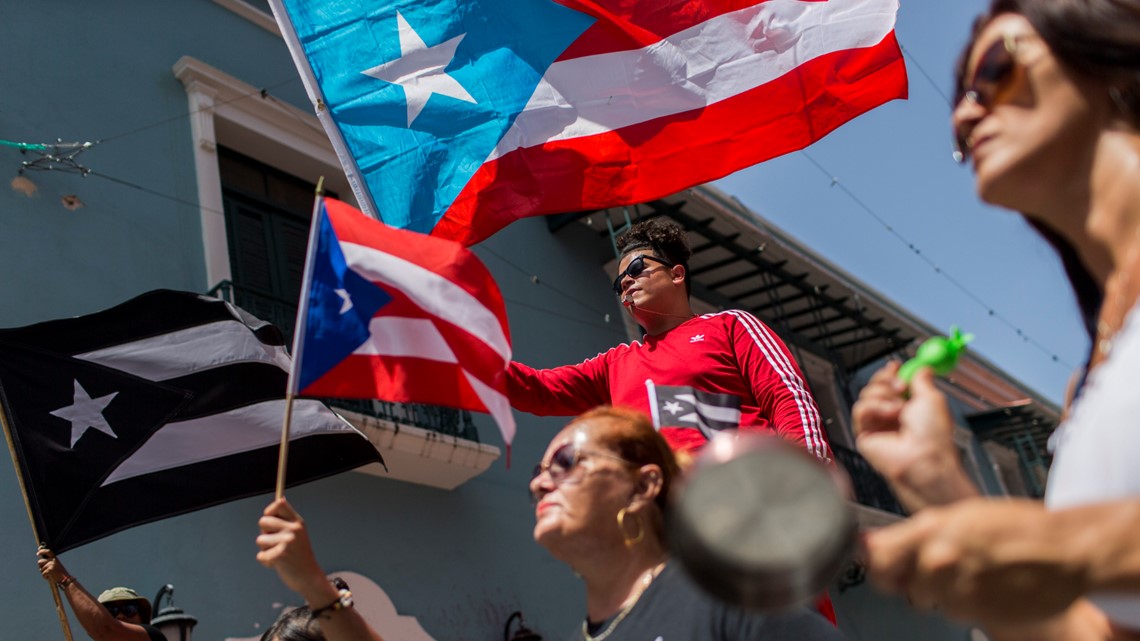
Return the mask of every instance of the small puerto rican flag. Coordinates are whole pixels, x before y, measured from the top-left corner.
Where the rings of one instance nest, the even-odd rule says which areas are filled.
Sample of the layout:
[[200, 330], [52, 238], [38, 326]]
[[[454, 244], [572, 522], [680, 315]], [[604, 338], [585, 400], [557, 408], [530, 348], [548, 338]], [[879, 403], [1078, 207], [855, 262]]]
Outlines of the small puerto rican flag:
[[341, 202], [323, 197], [316, 203], [301, 297], [294, 348], [295, 363], [289, 389], [299, 396], [361, 398], [439, 405], [489, 413], [494, 417], [509, 448], [516, 426], [505, 393], [505, 370], [512, 356], [505, 307], [497, 285], [479, 258], [457, 243], [387, 226]]
[[664, 427], [683, 427], [699, 429], [706, 438], [711, 439], [715, 432], [739, 427], [741, 416], [741, 401], [739, 397], [729, 394], [704, 392], [687, 386], [658, 386], [650, 378], [646, 384], [654, 427], [659, 430]]

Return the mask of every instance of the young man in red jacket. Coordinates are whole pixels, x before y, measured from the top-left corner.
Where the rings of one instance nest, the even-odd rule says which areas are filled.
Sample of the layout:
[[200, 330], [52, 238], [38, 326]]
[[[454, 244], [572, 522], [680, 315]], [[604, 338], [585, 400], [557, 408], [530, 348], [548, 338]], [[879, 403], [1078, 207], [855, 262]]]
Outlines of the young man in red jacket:
[[[783, 341], [755, 316], [738, 309], [698, 316], [691, 310], [687, 261], [691, 254], [682, 229], [676, 224], [656, 219], [636, 224], [618, 238], [619, 272], [613, 287], [628, 312], [646, 332], [642, 340], [622, 344], [580, 363], [541, 371], [513, 361], [508, 371], [508, 392], [514, 408], [538, 415], [576, 415], [599, 405], [615, 405], [653, 413], [652, 387], [682, 386], [706, 393], [729, 395], [739, 400], [741, 431], [768, 431], [799, 444], [819, 459], [830, 460], [830, 451], [820, 415], [801, 371]], [[659, 412], [663, 435], [676, 452], [691, 453], [707, 442], [706, 433], [694, 427], [668, 427], [669, 412]]]

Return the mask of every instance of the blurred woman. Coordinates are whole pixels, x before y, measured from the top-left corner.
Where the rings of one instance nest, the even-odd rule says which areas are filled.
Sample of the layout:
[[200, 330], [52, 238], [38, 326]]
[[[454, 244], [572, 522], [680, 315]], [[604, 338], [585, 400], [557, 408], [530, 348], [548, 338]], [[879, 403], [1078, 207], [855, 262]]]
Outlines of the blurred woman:
[[[665, 515], [669, 507], [668, 494], [679, 470], [667, 442], [639, 412], [605, 407], [578, 416], [552, 440], [529, 485], [535, 505], [534, 539], [583, 579], [587, 608], [580, 627], [569, 637], [585, 641], [667, 639], [714, 641], [840, 641], [843, 637], [821, 615], [802, 609], [769, 615], [742, 611], [723, 604], [702, 593], [668, 557], [664, 535]], [[262, 518], [259, 561], [276, 569], [288, 586], [304, 596], [309, 605], [317, 608], [336, 596], [312, 555], [302, 521], [283, 500], [271, 504]], [[329, 641], [376, 640], [351, 609], [342, 609], [319, 621]], [[355, 629], [344, 616], [355, 615]]]
[[897, 380], [897, 363], [875, 374], [853, 410], [859, 449], [886, 476], [916, 517], [868, 537], [871, 575], [882, 585], [908, 595], [913, 604], [984, 624], [997, 639], [1140, 639], [1140, 467], [1133, 462], [1140, 453], [1140, 397], [1134, 384], [1140, 364], [1140, 322], [1132, 312], [1140, 292], [1140, 0], [994, 0], [988, 13], [980, 18], [959, 67], [957, 99], [952, 118], [958, 156], [973, 163], [978, 194], [987, 202], [1021, 212], [1060, 252], [1093, 339], [1087, 378], [1078, 377], [1066, 420], [1055, 436], [1055, 455], [1045, 507], [1035, 502], [981, 499], [962, 468], [952, 441], [953, 420], [928, 371], [918, 375], [908, 391]]
[[630, 639], [775, 640], [804, 641], [843, 638], [824, 618], [805, 609], [770, 615], [745, 612], [720, 603], [699, 590], [668, 556], [664, 534], [665, 516], [669, 508], [668, 495], [679, 471], [666, 441], [640, 412], [604, 407], [582, 414], [553, 438], [529, 486], [535, 503], [534, 539], [583, 579], [587, 609], [580, 628], [572, 638], [590, 641]]

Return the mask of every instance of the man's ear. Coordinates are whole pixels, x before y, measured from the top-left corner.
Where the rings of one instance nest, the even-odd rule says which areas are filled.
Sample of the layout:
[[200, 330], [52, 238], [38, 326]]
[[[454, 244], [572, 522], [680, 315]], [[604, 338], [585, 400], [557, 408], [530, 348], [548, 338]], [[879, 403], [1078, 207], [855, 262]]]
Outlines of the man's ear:
[[672, 279], [675, 284], [683, 284], [686, 276], [686, 266], [678, 264], [671, 268]]

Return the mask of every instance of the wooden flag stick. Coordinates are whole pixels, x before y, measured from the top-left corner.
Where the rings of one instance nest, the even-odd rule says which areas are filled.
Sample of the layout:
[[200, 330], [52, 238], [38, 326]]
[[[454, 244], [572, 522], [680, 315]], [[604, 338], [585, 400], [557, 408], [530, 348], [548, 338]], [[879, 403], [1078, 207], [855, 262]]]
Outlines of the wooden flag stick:
[[[9, 425], [6, 411], [0, 410], [0, 425], [2, 425], [6, 440], [17, 477], [21, 493], [34, 537], [41, 548], [45, 547], [44, 543], [40, 537], [25, 484], [20, 463], [17, 454]], [[73, 641], [71, 629], [56, 583], [48, 581], [55, 605], [56, 610], [66, 641]]]
[[307, 307], [307, 296], [309, 291], [311, 275], [310, 271], [314, 253], [317, 245], [319, 214], [323, 190], [324, 176], [320, 176], [316, 185], [313, 211], [311, 216], [309, 237], [302, 285], [297, 317], [295, 325], [291, 355], [293, 359], [287, 380], [286, 405], [280, 446], [276, 488], [276, 499], [280, 500], [284, 495], [286, 476], [288, 447], [298, 362], [301, 358], [301, 338], [304, 332]]
[[280, 445], [279, 450], [279, 456], [275, 499], [280, 500], [284, 495], [286, 477], [288, 450], [292, 411], [294, 396], [290, 390], [286, 395], [286, 405]]

